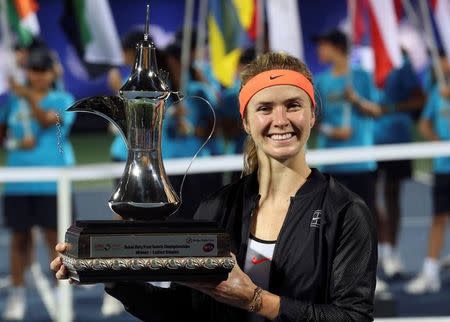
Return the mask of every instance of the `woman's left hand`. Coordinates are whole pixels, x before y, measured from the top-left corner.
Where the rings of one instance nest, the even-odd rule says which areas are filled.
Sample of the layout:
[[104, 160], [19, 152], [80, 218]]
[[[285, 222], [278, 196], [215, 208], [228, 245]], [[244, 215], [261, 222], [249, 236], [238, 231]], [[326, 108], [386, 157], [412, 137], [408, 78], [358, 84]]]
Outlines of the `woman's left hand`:
[[[252, 301], [254, 295], [254, 291], [257, 286], [252, 281], [248, 275], [244, 273], [236, 263], [229, 275], [228, 274], [228, 279], [219, 283], [209, 283], [195, 282], [189, 283], [183, 282], [182, 284], [202, 292], [212, 297], [218, 301], [229, 305], [243, 309], [248, 310]], [[234, 254], [231, 254], [233, 258], [236, 262], [236, 258]]]

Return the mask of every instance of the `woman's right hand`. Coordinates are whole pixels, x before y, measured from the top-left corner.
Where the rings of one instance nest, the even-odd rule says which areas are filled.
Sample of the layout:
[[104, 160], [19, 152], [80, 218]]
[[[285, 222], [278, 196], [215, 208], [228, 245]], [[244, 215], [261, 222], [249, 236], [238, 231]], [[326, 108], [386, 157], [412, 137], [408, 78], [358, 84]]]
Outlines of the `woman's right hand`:
[[[68, 273], [67, 269], [63, 264], [61, 257], [57, 256], [50, 264], [50, 266], [51, 270], [55, 272], [55, 275], [58, 280], [61, 280], [68, 279]], [[55, 247], [56, 252], [60, 253], [64, 253], [68, 248], [69, 245], [65, 243], [58, 243]], [[69, 280], [70, 283], [73, 280]]]

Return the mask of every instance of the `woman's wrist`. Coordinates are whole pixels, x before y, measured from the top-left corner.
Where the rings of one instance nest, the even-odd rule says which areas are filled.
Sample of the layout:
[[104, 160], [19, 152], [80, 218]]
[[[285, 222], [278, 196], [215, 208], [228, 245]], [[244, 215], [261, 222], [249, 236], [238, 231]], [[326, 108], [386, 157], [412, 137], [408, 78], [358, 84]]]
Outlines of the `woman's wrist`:
[[249, 304], [248, 309], [249, 312], [258, 314], [270, 320], [274, 320], [279, 314], [280, 304], [280, 297], [276, 295], [264, 290], [259, 287], [255, 287], [253, 291], [253, 297]]
[[258, 314], [270, 320], [273, 320], [277, 318], [279, 314], [280, 308], [280, 304], [281, 300], [280, 296], [271, 293], [263, 290], [262, 294], [262, 304]]
[[253, 293], [253, 297], [249, 305], [249, 309], [248, 307], [249, 312], [256, 313], [257, 313], [261, 310], [262, 306], [262, 295], [263, 289], [258, 286], [254, 289]]

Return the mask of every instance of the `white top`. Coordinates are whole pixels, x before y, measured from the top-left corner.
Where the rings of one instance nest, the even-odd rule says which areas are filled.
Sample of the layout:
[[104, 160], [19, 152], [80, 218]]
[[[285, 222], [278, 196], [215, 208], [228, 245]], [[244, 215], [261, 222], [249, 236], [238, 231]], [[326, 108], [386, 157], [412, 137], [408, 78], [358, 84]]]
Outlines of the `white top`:
[[[261, 240], [251, 235], [249, 239], [244, 268], [244, 272], [248, 275], [255, 284], [265, 290], [267, 290], [269, 286], [270, 268], [276, 241], [269, 241]], [[264, 318], [256, 314], [250, 314], [248, 320], [252, 322], [263, 322]]]

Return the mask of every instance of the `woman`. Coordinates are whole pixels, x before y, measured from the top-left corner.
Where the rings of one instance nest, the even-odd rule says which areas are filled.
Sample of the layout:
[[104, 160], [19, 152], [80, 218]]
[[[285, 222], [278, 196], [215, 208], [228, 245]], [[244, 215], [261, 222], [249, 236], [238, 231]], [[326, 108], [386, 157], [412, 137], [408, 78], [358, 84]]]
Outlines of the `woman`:
[[[196, 213], [196, 218], [215, 220], [230, 233], [232, 241], [231, 249], [238, 261], [226, 281], [219, 283], [185, 283], [181, 285], [173, 283], [170, 289], [159, 289], [144, 283], [119, 282], [107, 286], [107, 292], [122, 301], [129, 312], [144, 320], [160, 317], [166, 321], [181, 321], [185, 319], [200, 321], [261, 321], [265, 319], [280, 321], [371, 321], [377, 257], [375, 223], [367, 207], [361, 199], [328, 177], [308, 167], [305, 158], [305, 147], [315, 120], [315, 101], [311, 75], [305, 64], [286, 54], [268, 53], [254, 60], [241, 74], [240, 111], [248, 138], [245, 150], [245, 176], [239, 181], [221, 189], [202, 203]], [[59, 279], [66, 277], [66, 269], [57, 258], [50, 264]], [[62, 252], [67, 248], [64, 244], [58, 244], [55, 250]]]
[[[11, 81], [12, 94], [6, 105], [1, 109], [0, 124], [8, 130], [4, 139], [7, 150], [7, 166], [23, 167], [64, 166], [74, 164], [74, 156], [68, 137], [69, 130], [74, 120], [74, 113], [65, 113], [66, 108], [73, 104], [73, 97], [65, 91], [52, 89], [57, 78], [55, 71], [55, 61], [52, 53], [47, 49], [41, 48], [31, 51], [27, 59], [26, 68], [26, 77], [28, 84], [24, 86]], [[29, 265], [32, 237], [31, 229], [34, 225], [42, 228], [46, 242], [49, 246], [51, 259], [57, 254], [53, 251], [53, 246], [57, 239], [57, 228], [56, 182], [24, 182], [5, 184], [4, 212], [7, 226], [12, 230], [11, 253], [11, 270], [13, 286], [10, 290], [3, 315], [4, 320], [20, 320], [24, 318], [25, 308], [24, 271]]]

